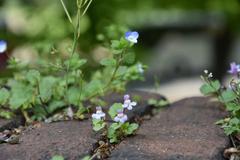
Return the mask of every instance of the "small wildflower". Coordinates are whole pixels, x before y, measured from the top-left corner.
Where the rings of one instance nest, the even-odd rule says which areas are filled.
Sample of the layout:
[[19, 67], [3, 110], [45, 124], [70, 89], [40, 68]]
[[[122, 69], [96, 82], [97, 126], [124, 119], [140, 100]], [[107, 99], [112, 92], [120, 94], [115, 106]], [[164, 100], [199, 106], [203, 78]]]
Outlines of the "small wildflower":
[[209, 78], [212, 78], [213, 77], [213, 73], [208, 71], [209, 70], [204, 70], [204, 74]]
[[121, 109], [117, 111], [118, 113], [116, 117], [114, 119], [115, 122], [119, 122], [124, 123], [128, 120], [128, 118], [126, 114], [124, 114], [122, 109]]
[[6, 41], [2, 40], [0, 40], [0, 54], [5, 52], [7, 49], [7, 45]]
[[227, 71], [233, 75], [237, 75], [236, 76], [239, 74], [240, 70], [240, 65], [239, 65], [234, 62], [230, 64], [230, 69], [231, 70]]
[[143, 65], [140, 63], [138, 63], [137, 66], [138, 72], [141, 74], [145, 73], [144, 72]]
[[208, 75], [209, 78], [212, 78], [213, 76], [212, 72], [211, 71]]
[[97, 107], [96, 108], [96, 113], [92, 114], [92, 118], [95, 119], [101, 120], [99, 119], [104, 118], [105, 118], [105, 113], [103, 112], [101, 107], [99, 106]]
[[136, 106], [138, 104], [134, 101], [132, 101], [131, 102], [130, 97], [129, 95], [125, 95], [124, 97], [124, 101], [123, 108], [127, 108], [128, 110], [132, 110], [133, 106]]
[[135, 31], [131, 32], [133, 31], [129, 31], [125, 33], [125, 39], [129, 41], [130, 42], [135, 43], [139, 42], [137, 40], [139, 36], [138, 32]]

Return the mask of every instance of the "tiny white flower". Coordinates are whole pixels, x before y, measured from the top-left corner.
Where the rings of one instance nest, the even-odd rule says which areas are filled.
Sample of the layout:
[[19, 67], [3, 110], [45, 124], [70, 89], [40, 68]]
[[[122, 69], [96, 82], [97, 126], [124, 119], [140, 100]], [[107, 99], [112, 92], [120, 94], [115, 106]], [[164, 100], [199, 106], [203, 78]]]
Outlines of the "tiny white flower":
[[213, 72], [209, 73], [208, 77], [211, 78], [213, 77], [213, 73], [211, 73]]
[[99, 120], [103, 118], [105, 118], [105, 113], [103, 112], [101, 107], [99, 106], [97, 107], [96, 108], [96, 113], [92, 114], [92, 118], [95, 119]]
[[208, 74], [208, 70], [204, 70], [204, 73], [207, 74]]

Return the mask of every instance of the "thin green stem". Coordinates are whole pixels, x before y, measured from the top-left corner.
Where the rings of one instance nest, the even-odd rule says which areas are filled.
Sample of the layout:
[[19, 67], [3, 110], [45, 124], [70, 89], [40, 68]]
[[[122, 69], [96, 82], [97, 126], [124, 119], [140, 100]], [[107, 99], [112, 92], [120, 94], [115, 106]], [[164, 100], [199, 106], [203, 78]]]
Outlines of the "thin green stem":
[[40, 90], [39, 81], [37, 81], [37, 93], [39, 96], [39, 98], [44, 110], [48, 117], [49, 113], [47, 109], [47, 107], [40, 95]]
[[[125, 49], [121, 54], [119, 59], [118, 60], [117, 64], [116, 65], [112, 75], [111, 76], [111, 77], [108, 82], [103, 88], [102, 91], [105, 92], [106, 92], [111, 85], [112, 82], [116, 76], [116, 74], [122, 62], [122, 58], [123, 54], [127, 51]], [[95, 93], [91, 95], [88, 97], [86, 98], [89, 99], [90, 99], [94, 97], [99, 95], [98, 91], [97, 93]]]
[[62, 1], [64, 0], [60, 0], [64, 10], [68, 18], [69, 22], [73, 25], [73, 22], [69, 13], [64, 2]]
[[83, 77], [81, 73], [80, 76], [80, 93], [78, 99], [78, 105], [80, 106], [81, 99], [82, 93], [83, 86], [82, 88], [83, 84]]
[[83, 12], [82, 16], [84, 16], [86, 12], [91, 4], [93, 0], [89, 0], [89, 1], [86, 7]]
[[[66, 71], [66, 93], [68, 90], [69, 76], [69, 72], [71, 61], [75, 52], [77, 45], [78, 40], [80, 35], [80, 17], [81, 11], [80, 13], [80, 8], [78, 5], [77, 18], [78, 16], [77, 21], [77, 23], [76, 28], [74, 32], [74, 38], [73, 42], [72, 49], [70, 56], [70, 58], [68, 60]], [[66, 94], [66, 98], [67, 98], [66, 102], [69, 103], [68, 98], [67, 92]], [[82, 0], [80, 0], [80, 5], [82, 4]]]

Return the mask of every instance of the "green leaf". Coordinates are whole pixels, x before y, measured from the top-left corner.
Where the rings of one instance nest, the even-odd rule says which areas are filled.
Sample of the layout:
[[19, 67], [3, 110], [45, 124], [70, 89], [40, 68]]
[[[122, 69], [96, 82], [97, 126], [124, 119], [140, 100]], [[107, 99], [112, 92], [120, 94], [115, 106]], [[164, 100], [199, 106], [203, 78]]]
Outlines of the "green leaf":
[[127, 64], [133, 64], [135, 60], [135, 54], [132, 52], [130, 52], [123, 55], [123, 62]]
[[209, 95], [210, 94], [215, 93], [220, 89], [221, 85], [219, 81], [217, 80], [213, 81], [211, 81], [210, 84], [208, 83], [202, 85], [200, 89], [201, 93], [205, 95]]
[[66, 60], [64, 63], [64, 65], [68, 67], [69, 65], [69, 69], [72, 70], [76, 70], [81, 68], [87, 61], [86, 59], [80, 59], [80, 58], [78, 54], [74, 54], [74, 55], [70, 60]]
[[125, 75], [128, 71], [128, 67], [124, 66], [120, 66], [117, 72], [117, 76]]
[[64, 160], [64, 157], [57, 155], [56, 155], [52, 157], [51, 160]]
[[119, 40], [112, 40], [111, 43], [111, 48], [113, 49], [113, 53], [115, 54], [119, 54], [123, 52], [125, 48], [126, 49], [128, 46], [129, 48], [129, 43], [126, 39], [122, 38]]
[[49, 76], [50, 77], [46, 77], [42, 78], [39, 84], [40, 96], [41, 98], [45, 103], [50, 100], [51, 97], [53, 93], [53, 88], [55, 84], [56, 86], [56, 78]]
[[82, 160], [91, 160], [91, 157], [90, 156], [86, 156], [81, 159]]
[[80, 89], [76, 87], [72, 87], [68, 89], [67, 94], [68, 100], [70, 104], [78, 105], [80, 101], [80, 97], [81, 99], [80, 94]]
[[26, 75], [26, 79], [32, 84], [34, 85], [35, 84], [40, 81], [40, 72], [36, 70], [29, 70]]
[[12, 112], [3, 110], [0, 110], [0, 117], [7, 119], [11, 119], [14, 115]]
[[10, 95], [9, 91], [7, 89], [3, 88], [1, 89], [0, 90], [0, 103], [1, 105], [5, 105], [7, 102]]
[[92, 121], [93, 125], [93, 130], [97, 132], [98, 131], [99, 131], [105, 127], [106, 123], [102, 120], [93, 119]]
[[101, 60], [100, 64], [106, 66], [115, 66], [116, 64], [116, 60], [112, 58], [106, 58]]
[[42, 105], [36, 105], [32, 108], [33, 116], [30, 118], [37, 121], [41, 121], [45, 119], [46, 119], [47, 114]]
[[122, 104], [120, 103], [114, 103], [110, 108], [108, 112], [108, 113], [113, 120], [114, 118], [117, 114], [117, 112], [119, 109], [123, 109]]
[[103, 93], [103, 86], [101, 82], [102, 81], [96, 80], [92, 80], [91, 82], [85, 85], [83, 89], [83, 93], [85, 97], [91, 96], [91, 95], [99, 93], [99, 94]]
[[229, 90], [226, 90], [221, 93], [221, 97], [219, 97], [221, 100], [222, 101], [225, 103], [227, 103], [233, 101], [235, 99], [236, 99], [237, 96], [236, 95], [232, 90], [228, 89]]
[[58, 100], [53, 100], [53, 102], [52, 100], [50, 104], [49, 102], [48, 108], [47, 108], [49, 113], [53, 113], [54, 111], [63, 107], [66, 105], [64, 101]]
[[116, 40], [112, 40], [111, 43], [111, 47], [112, 49], [116, 49], [116, 50], [120, 49], [120, 41]]
[[240, 122], [240, 120], [237, 118], [236, 117], [232, 118], [229, 122], [231, 124], [238, 125]]
[[240, 110], [240, 105], [235, 103], [226, 103], [226, 108], [228, 111], [232, 111], [235, 112]]
[[118, 129], [123, 125], [120, 123], [113, 123], [113, 125], [112, 123], [108, 129], [108, 131], [107, 135], [110, 140], [110, 143], [113, 143], [118, 142], [118, 133], [117, 135]]
[[15, 110], [19, 108], [24, 106], [28, 107], [30, 103], [32, 103], [34, 99], [34, 91], [32, 87], [19, 82], [15, 82], [11, 87], [11, 96], [9, 101], [10, 107], [10, 108]]
[[224, 119], [220, 119], [222, 120], [218, 120], [218, 121], [214, 123], [217, 125], [224, 125], [222, 124], [226, 123]]
[[129, 135], [133, 134], [135, 130], [136, 131], [138, 129], [139, 125], [136, 123], [132, 123], [130, 124], [129, 124], [127, 129], [126, 134]]
[[110, 138], [110, 143], [117, 143], [118, 141], [117, 137], [115, 136], [114, 136]]

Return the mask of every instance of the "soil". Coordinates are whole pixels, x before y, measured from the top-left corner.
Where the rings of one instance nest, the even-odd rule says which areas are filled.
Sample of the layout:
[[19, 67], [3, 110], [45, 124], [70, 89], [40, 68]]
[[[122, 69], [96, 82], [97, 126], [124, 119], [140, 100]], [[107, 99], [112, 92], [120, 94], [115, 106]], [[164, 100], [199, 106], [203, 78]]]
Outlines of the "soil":
[[214, 124], [217, 120], [226, 116], [226, 112], [224, 112], [222, 106], [218, 103], [210, 101], [209, 98], [195, 97], [193, 98], [189, 98], [176, 102], [169, 107], [163, 110], [149, 121], [145, 121], [140, 128], [136, 136], [125, 139], [112, 153], [110, 159], [115, 160], [157, 160], [155, 159], [164, 160], [223, 160], [223, 150], [228, 147], [230, 143], [228, 138], [219, 127]]
[[9, 130], [17, 127], [24, 124], [24, 119], [21, 117], [15, 117], [14, 119], [10, 120], [0, 119], [0, 132], [4, 131], [5, 130]]

